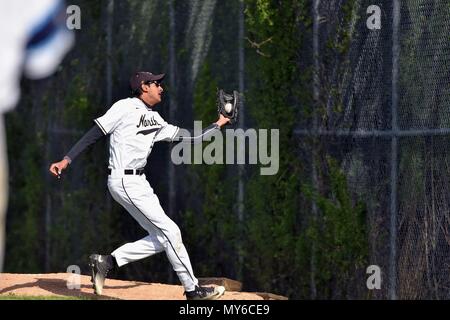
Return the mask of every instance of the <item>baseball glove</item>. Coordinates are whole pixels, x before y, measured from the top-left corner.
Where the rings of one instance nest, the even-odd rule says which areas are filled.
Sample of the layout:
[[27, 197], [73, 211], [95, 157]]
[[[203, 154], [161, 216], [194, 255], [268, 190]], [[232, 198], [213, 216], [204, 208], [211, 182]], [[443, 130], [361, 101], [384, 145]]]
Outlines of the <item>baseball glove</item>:
[[230, 124], [235, 124], [237, 121], [240, 102], [240, 95], [237, 91], [233, 91], [233, 94], [227, 94], [221, 89], [217, 91], [217, 105], [218, 113], [230, 119]]

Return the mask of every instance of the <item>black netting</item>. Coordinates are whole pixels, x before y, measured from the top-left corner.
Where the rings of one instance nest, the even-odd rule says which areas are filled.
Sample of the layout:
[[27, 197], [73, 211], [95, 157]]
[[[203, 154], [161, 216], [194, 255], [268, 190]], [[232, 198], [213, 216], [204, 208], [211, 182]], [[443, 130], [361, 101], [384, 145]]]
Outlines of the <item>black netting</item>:
[[369, 30], [366, 26], [366, 10], [371, 1], [357, 1], [351, 6], [345, 1], [321, 1], [319, 9], [321, 20], [327, 23], [319, 24], [319, 58], [320, 62], [319, 77], [320, 87], [319, 104], [326, 119], [322, 126], [331, 129], [353, 129], [357, 130], [370, 129], [377, 129], [381, 130], [390, 128], [391, 76], [392, 69], [391, 65], [392, 53], [391, 38], [392, 34], [391, 23], [387, 18], [391, 11], [391, 4], [389, 0], [385, 6], [381, 5], [383, 22], [381, 30]]
[[398, 255], [398, 293], [401, 298], [432, 298], [449, 299], [449, 281], [448, 268], [450, 264], [450, 231], [449, 226], [450, 220], [450, 204], [448, 200], [450, 185], [450, 170], [448, 162], [448, 151], [449, 137], [413, 137], [401, 139], [399, 163], [401, 169], [399, 176]]
[[402, 1], [400, 30], [401, 52], [400, 58], [399, 125], [402, 129], [417, 128], [423, 129], [450, 128], [450, 109], [448, 108], [450, 100], [450, 91], [448, 86], [450, 79], [450, 44], [449, 40], [450, 28], [450, 7], [446, 1]]
[[[301, 157], [311, 168], [311, 183], [324, 194], [329, 191], [322, 176], [315, 173], [323, 171], [324, 157], [336, 159], [347, 180], [353, 199], [363, 199], [367, 209], [369, 252], [367, 263], [381, 266], [383, 281], [382, 289], [372, 293], [371, 298], [449, 299], [450, 231], [450, 200], [449, 195], [450, 177], [448, 155], [449, 136], [435, 130], [450, 128], [450, 58], [450, 7], [446, 1], [431, 1], [411, 0], [398, 2], [399, 25], [397, 30], [393, 23], [396, 1], [378, 1], [377, 5], [381, 8], [381, 30], [370, 30], [365, 26], [368, 15], [366, 11], [373, 1], [320, 1], [318, 13], [318, 33], [312, 36], [318, 38], [319, 48], [315, 54], [318, 60], [315, 70], [318, 80], [315, 104], [316, 130], [313, 121], [298, 131], [304, 139]], [[395, 63], [395, 42], [398, 38], [398, 64]], [[397, 70], [399, 79], [392, 77]]]

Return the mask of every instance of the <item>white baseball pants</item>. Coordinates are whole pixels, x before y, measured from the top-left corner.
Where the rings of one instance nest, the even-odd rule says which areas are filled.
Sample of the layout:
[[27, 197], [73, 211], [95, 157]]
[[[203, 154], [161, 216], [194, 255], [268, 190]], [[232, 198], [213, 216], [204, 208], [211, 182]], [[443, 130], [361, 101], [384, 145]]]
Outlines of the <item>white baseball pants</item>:
[[158, 198], [144, 175], [124, 175], [122, 170], [113, 170], [108, 179], [108, 187], [112, 197], [126, 209], [133, 217], [149, 234], [149, 235], [135, 242], [126, 244], [115, 250], [112, 254], [115, 258], [119, 267], [128, 263], [139, 260], [160, 252], [165, 251], [169, 260], [173, 267], [186, 291], [193, 291], [198, 282], [194, 275], [188, 254], [185, 247], [182, 242], [181, 233], [179, 228], [165, 213], [161, 206]]

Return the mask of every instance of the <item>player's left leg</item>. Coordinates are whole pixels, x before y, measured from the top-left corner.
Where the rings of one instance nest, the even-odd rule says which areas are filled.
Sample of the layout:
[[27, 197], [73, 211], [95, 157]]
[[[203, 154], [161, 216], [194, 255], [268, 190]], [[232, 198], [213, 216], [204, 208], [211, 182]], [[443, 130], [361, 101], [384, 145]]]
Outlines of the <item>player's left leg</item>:
[[131, 262], [137, 261], [158, 253], [164, 251], [165, 249], [161, 243], [162, 242], [161, 237], [156, 230], [145, 237], [137, 241], [128, 243], [125, 244], [113, 251], [111, 254], [116, 260], [118, 267], [120, 267]]

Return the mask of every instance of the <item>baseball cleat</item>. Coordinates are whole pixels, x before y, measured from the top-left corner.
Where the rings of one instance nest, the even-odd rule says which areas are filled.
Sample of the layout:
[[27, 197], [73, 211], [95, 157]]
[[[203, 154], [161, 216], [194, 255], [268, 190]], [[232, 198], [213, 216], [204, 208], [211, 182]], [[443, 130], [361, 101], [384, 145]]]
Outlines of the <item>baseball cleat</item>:
[[183, 293], [186, 295], [186, 299], [189, 300], [214, 300], [218, 299], [224, 294], [225, 290], [226, 289], [222, 286], [212, 287], [206, 287], [196, 286], [195, 290]]
[[91, 273], [92, 271], [91, 280], [92, 281], [95, 294], [100, 295], [102, 294], [103, 287], [107, 274], [113, 267], [112, 259], [111, 256], [105, 255], [93, 254], [89, 256], [90, 261], [89, 265], [91, 268]]

